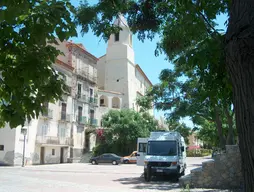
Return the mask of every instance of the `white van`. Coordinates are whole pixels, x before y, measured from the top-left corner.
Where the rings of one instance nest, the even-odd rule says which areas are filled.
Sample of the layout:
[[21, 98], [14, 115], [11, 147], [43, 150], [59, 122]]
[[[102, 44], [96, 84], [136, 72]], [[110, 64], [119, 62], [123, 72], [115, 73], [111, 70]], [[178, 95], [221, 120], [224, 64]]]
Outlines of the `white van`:
[[157, 132], [151, 132], [149, 138], [138, 138], [137, 166], [144, 166], [144, 176], [145, 180], [149, 182], [152, 176], [161, 175], [172, 175], [175, 180], [178, 180], [181, 176], [185, 174], [186, 164], [186, 145], [182, 136], [177, 132], [172, 132], [161, 131]]

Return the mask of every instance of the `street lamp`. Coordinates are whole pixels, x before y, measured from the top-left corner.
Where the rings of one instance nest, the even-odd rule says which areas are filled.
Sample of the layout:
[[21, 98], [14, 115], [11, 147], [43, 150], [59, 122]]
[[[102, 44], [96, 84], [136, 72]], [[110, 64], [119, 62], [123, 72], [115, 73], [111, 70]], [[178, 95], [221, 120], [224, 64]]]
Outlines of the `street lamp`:
[[26, 139], [27, 131], [28, 127], [25, 127], [25, 126], [21, 128], [21, 133], [22, 133], [24, 137], [23, 146], [23, 150], [22, 163], [22, 167], [26, 166], [25, 165], [25, 149]]

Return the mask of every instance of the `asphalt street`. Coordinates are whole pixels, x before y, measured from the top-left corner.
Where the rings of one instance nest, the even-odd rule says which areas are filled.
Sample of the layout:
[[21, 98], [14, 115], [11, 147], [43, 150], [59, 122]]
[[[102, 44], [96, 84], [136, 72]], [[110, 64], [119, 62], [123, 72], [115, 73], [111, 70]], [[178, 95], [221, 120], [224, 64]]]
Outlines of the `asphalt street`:
[[[127, 192], [144, 191], [148, 192], [159, 191], [169, 191], [180, 192], [181, 190], [178, 185], [178, 183], [173, 183], [167, 180], [156, 179], [148, 183], [141, 177], [144, 168], [134, 165], [102, 165], [78, 164], [56, 164], [54, 165], [45, 165], [21, 167], [0, 167], [0, 192]], [[188, 164], [186, 174], [188, 174], [191, 169], [199, 167], [203, 161], [210, 159], [208, 158], [188, 158], [187, 161]], [[217, 191], [221, 190], [208, 190], [194, 189], [191, 191], [204, 191], [208, 192]]]

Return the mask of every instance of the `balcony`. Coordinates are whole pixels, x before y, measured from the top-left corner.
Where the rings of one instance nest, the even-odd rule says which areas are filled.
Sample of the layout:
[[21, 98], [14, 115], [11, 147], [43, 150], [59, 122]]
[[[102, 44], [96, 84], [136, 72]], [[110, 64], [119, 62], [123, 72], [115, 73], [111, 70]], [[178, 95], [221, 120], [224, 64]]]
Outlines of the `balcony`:
[[89, 74], [88, 70], [82, 69], [78, 69], [76, 72], [79, 77], [85, 80], [87, 80], [91, 82], [92, 83], [97, 84], [97, 77], [94, 75]]
[[84, 102], [88, 102], [87, 96], [85, 95], [79, 95], [78, 93], [77, 97], [79, 101]]
[[55, 145], [63, 145], [68, 146], [73, 145], [73, 140], [71, 138], [67, 137], [62, 137], [46, 136], [36, 136], [36, 143], [39, 144]]
[[53, 110], [50, 109], [46, 109], [43, 113], [42, 111], [41, 117], [52, 119], [53, 117]]
[[77, 116], [77, 122], [80, 124], [86, 124], [87, 122], [87, 118], [84, 116]]
[[60, 114], [60, 116], [59, 120], [62, 121], [70, 122], [71, 120], [71, 115], [66, 113], [67, 112], [62, 111]]
[[89, 97], [89, 103], [92, 104], [97, 105], [98, 103], [98, 98], [96, 97]]
[[89, 125], [94, 126], [98, 126], [98, 120], [93, 118], [92, 118], [90, 119], [89, 120]]

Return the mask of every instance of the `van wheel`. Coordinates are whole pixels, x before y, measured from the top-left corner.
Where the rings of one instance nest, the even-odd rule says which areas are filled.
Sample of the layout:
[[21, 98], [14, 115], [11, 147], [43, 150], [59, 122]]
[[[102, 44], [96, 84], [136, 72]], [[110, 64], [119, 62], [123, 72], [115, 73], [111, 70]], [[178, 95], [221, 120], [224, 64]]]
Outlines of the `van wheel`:
[[179, 181], [179, 176], [177, 175], [172, 178], [172, 182], [175, 183]]
[[184, 169], [181, 174], [181, 176], [184, 176], [185, 174], [185, 169]]
[[146, 182], [150, 182], [151, 180], [151, 175], [146, 172], [144, 174], [144, 178]]

